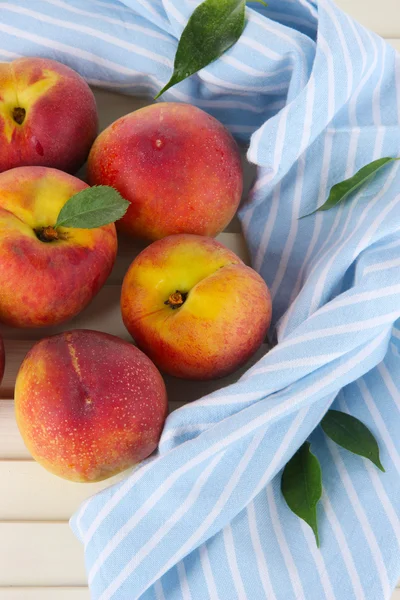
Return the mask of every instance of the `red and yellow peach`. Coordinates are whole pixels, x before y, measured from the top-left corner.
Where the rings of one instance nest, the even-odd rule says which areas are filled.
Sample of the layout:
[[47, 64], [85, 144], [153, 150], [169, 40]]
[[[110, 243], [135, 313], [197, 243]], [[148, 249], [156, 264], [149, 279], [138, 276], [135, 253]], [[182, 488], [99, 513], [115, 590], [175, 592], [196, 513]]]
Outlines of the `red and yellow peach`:
[[72, 173], [76, 172], [84, 163], [97, 134], [98, 120], [95, 99], [88, 85], [80, 75], [68, 67], [50, 59], [40, 58], [21, 58], [9, 63], [0, 63], [0, 172], [17, 167], [38, 165], [51, 167]]
[[271, 320], [271, 301], [268, 289], [264, 281], [255, 271], [248, 267], [231, 251], [214, 239], [192, 235], [182, 234], [165, 238], [154, 243], [147, 248], [134, 260], [125, 277], [122, 288], [121, 305], [124, 323], [138, 345], [155, 363], [161, 370], [178, 377], [197, 379], [210, 379], [227, 375], [246, 362], [263, 342]]
[[26, 356], [18, 373], [15, 391], [15, 405], [17, 422], [22, 436], [33, 457], [49, 471], [61, 477], [78, 482], [92, 482], [102, 480], [130, 467], [149, 456], [157, 447], [167, 413], [167, 397], [164, 383], [157, 369], [143, 353], [132, 345], [114, 336], [94, 331], [77, 330], [46, 338], [37, 343]]
[[117, 238], [114, 224], [94, 229], [75, 229], [59, 228], [58, 239], [47, 239], [42, 235], [46, 228], [54, 226], [61, 209], [70, 197], [88, 186], [77, 178], [57, 170], [44, 167], [21, 167], [0, 174], [0, 321], [8, 325], [19, 327], [34, 327], [58, 324], [77, 314], [85, 307], [104, 284], [113, 267], [117, 250]]

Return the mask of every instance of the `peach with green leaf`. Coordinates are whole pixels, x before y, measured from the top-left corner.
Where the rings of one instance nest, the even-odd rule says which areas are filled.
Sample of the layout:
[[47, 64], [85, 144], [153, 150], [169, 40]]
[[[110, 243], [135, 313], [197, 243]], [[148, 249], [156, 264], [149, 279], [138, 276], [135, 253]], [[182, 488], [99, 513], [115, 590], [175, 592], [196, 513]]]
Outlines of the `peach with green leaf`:
[[113, 221], [124, 214], [128, 204], [111, 188], [90, 188], [79, 179], [57, 170], [44, 167], [20, 167], [0, 174], [0, 321], [10, 326], [23, 327], [34, 327], [54, 325], [63, 322], [79, 313], [102, 287], [111, 271], [116, 257], [117, 239]]
[[98, 131], [98, 120], [95, 99], [88, 85], [80, 75], [68, 67], [56, 61], [44, 58], [21, 58], [9, 63], [0, 63], [0, 172], [20, 166], [48, 166], [72, 173], [76, 172], [85, 162]]
[[123, 219], [117, 223], [117, 228], [136, 237], [154, 240], [173, 234], [188, 233], [210, 236], [215, 236], [225, 228], [234, 216], [240, 201], [243, 188], [243, 174], [238, 146], [229, 132], [220, 122], [195, 106], [176, 103], [161, 103], [143, 108], [119, 119], [100, 134], [93, 146], [88, 159], [88, 178], [91, 185], [100, 184], [114, 186], [131, 204]]

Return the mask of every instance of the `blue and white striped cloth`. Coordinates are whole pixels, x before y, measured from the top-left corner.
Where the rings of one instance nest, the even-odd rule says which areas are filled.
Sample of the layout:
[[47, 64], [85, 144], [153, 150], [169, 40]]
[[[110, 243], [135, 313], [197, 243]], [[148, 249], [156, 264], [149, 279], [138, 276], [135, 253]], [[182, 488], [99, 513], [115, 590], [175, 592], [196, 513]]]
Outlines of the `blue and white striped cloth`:
[[[89, 500], [73, 518], [72, 527], [84, 544], [93, 600], [388, 600], [400, 572], [400, 298], [400, 163], [389, 167], [341, 207], [298, 221], [298, 217], [323, 203], [331, 185], [347, 177], [374, 158], [400, 155], [400, 59], [391, 47], [340, 11], [330, 0], [269, 0], [268, 8], [250, 2], [247, 27], [240, 41], [221, 59], [167, 93], [163, 99], [191, 102], [220, 118], [241, 140], [250, 141], [249, 160], [259, 165], [257, 183], [240, 214], [254, 265], [270, 286], [274, 300], [274, 325], [279, 343], [237, 383], [177, 411], [169, 416], [157, 456], [145, 462], [126, 480]], [[0, 59], [9, 60], [20, 54], [53, 57], [78, 70], [90, 83], [128, 93], [153, 95], [170, 77], [178, 36], [199, 0], [16, 0], [0, 3]], [[323, 468], [323, 498], [318, 509], [322, 547], [317, 551], [311, 530], [291, 513], [280, 495], [280, 470], [307, 437]], [[370, 463], [331, 444], [317, 425], [333, 401], [336, 409], [350, 412], [367, 424], [379, 440], [386, 474], [381, 474]]]

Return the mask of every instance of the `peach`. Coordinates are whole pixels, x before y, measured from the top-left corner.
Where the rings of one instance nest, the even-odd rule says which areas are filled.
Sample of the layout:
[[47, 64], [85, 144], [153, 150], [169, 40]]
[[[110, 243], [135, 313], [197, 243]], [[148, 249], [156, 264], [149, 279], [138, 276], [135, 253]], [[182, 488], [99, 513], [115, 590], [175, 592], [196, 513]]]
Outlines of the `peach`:
[[86, 159], [97, 133], [98, 121], [95, 99], [88, 85], [80, 75], [68, 67], [50, 59], [38, 58], [21, 58], [9, 63], [0, 63], [0, 172], [19, 166], [35, 165], [52, 167], [72, 173], [76, 172]]
[[131, 205], [126, 214], [117, 224], [117, 228], [139, 238], [154, 240], [173, 234], [188, 233], [210, 236], [215, 236], [224, 229], [233, 217], [240, 201], [243, 187], [242, 169], [238, 147], [231, 135], [220, 122], [203, 111], [191, 105], [175, 103], [160, 103], [143, 108], [119, 119], [100, 134], [92, 148], [88, 162], [88, 178], [91, 185], [102, 184], [114, 186]]
[[4, 373], [5, 363], [5, 352], [4, 345], [1, 335], [0, 337], [0, 384], [1, 384]]
[[33, 457], [49, 471], [63, 478], [79, 482], [92, 482], [102, 480], [131, 467], [151, 454], [157, 447], [167, 413], [167, 399], [165, 387], [162, 377], [150, 360], [139, 349], [117, 337], [95, 331], [75, 330], [43, 339], [32, 348], [24, 360], [17, 376], [15, 392], [15, 406], [17, 422], [22, 436]]
[[255, 271], [248, 267], [231, 251], [214, 239], [186, 234], [181, 234], [158, 240], [141, 252], [131, 265], [123, 281], [121, 306], [124, 323], [138, 345], [155, 363], [163, 371], [177, 377], [195, 379], [211, 379], [227, 375], [246, 362], [263, 342], [271, 320], [271, 301], [268, 289], [264, 281]]
[[19, 327], [34, 327], [58, 324], [77, 314], [85, 307], [104, 284], [113, 266], [117, 250], [117, 238], [114, 224], [94, 229], [82, 229], [58, 228], [58, 239], [47, 239], [42, 235], [46, 227], [55, 225], [60, 210], [70, 197], [88, 186], [73, 176], [45, 167], [21, 167], [0, 174], [0, 321], [8, 325]]

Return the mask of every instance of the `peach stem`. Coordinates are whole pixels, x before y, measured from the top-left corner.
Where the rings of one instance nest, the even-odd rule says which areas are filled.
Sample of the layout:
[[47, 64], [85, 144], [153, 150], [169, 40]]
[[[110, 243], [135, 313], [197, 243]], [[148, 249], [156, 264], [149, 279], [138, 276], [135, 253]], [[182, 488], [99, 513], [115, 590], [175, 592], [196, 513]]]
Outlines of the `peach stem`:
[[179, 308], [183, 305], [186, 300], [187, 296], [187, 293], [181, 292], [177, 289], [176, 292], [170, 295], [168, 299], [164, 304], [169, 306], [173, 309], [175, 309]]
[[40, 240], [44, 242], [51, 242], [59, 239], [59, 235], [57, 231], [54, 227], [50, 226], [48, 226], [40, 229], [36, 231], [36, 234], [39, 239]]
[[22, 125], [25, 119], [26, 114], [26, 110], [24, 108], [20, 107], [14, 107], [12, 115], [13, 119], [17, 124]]

